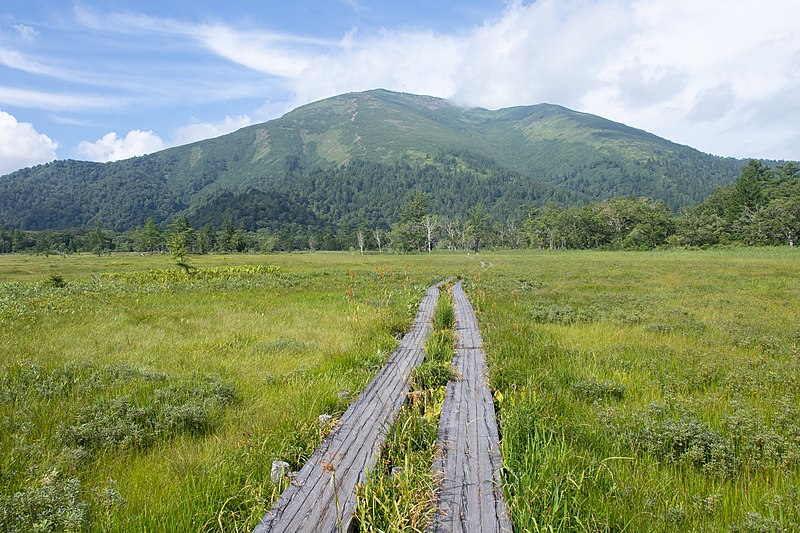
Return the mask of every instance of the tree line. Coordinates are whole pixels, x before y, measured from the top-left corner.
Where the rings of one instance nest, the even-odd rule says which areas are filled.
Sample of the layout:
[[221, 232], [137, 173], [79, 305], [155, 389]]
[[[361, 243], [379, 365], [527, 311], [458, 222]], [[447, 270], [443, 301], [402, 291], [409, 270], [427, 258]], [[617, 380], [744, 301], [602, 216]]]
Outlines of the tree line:
[[645, 197], [616, 198], [579, 205], [563, 206], [555, 202], [523, 208], [499, 221], [480, 203], [471, 204], [464, 216], [446, 216], [436, 213], [432, 207], [430, 194], [417, 190], [406, 197], [395, 221], [391, 224], [347, 223], [337, 224], [285, 222], [267, 228], [247, 229], [243, 222], [226, 217], [219, 226], [208, 222], [195, 229], [185, 215], [176, 216], [168, 226], [161, 228], [151, 217], [139, 228], [123, 232], [109, 231], [98, 221], [92, 227], [63, 230], [26, 231], [0, 227], [0, 253], [23, 252], [46, 254], [64, 254], [78, 252], [105, 253], [115, 251], [154, 253], [174, 252], [177, 246], [186, 253], [198, 254], [255, 251], [339, 250], [421, 252], [439, 249], [478, 251], [485, 248], [588, 249], [627, 249], [644, 250], [667, 246], [760, 245], [794, 245], [800, 237], [800, 166], [792, 162], [772, 167], [751, 159], [733, 185], [720, 188], [704, 201], [674, 215], [665, 203]]

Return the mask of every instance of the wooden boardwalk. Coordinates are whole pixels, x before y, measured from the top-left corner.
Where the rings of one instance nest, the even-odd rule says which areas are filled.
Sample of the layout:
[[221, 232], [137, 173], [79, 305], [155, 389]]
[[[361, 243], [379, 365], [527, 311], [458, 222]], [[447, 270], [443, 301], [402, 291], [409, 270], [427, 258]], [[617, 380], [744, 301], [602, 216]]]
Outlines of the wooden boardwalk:
[[326, 438], [254, 530], [259, 533], [272, 531], [289, 532], [336, 532], [350, 530], [356, 502], [355, 488], [357, 484], [364, 481], [368, 470], [375, 464], [386, 433], [399, 410], [405, 402], [412, 368], [424, 360], [423, 346], [430, 332], [432, 319], [439, 293], [437, 284], [428, 289], [423, 299], [411, 330], [404, 336], [399, 346], [365, 389], [342, 416], [337, 426]]
[[455, 310], [457, 345], [453, 364], [461, 378], [448, 383], [438, 430], [438, 437], [442, 447], [434, 465], [434, 474], [442, 480], [438, 495], [438, 509], [432, 529], [438, 532], [508, 532], [512, 530], [502, 492], [500, 471], [502, 464], [499, 448], [499, 439], [493, 402], [487, 383], [487, 370], [483, 345], [474, 311], [459, 282], [452, 291]]

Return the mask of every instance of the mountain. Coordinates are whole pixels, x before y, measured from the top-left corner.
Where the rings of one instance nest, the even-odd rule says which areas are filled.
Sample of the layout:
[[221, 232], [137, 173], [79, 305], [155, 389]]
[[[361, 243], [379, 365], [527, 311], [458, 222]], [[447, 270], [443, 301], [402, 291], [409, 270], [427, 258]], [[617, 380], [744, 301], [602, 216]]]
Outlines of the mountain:
[[30, 229], [60, 228], [89, 225], [98, 219], [104, 226], [122, 230], [140, 225], [150, 216], [162, 225], [177, 213], [187, 214], [193, 223], [218, 223], [224, 218], [246, 221], [248, 229], [273, 228], [291, 221], [301, 224], [367, 223], [385, 225], [393, 221], [407, 192], [416, 189], [428, 193], [434, 213], [461, 215], [472, 205], [481, 201], [496, 218], [503, 218], [524, 205], [555, 200], [566, 205], [617, 196], [647, 196], [665, 201], [673, 209], [703, 200], [720, 185], [732, 183], [742, 166], [742, 161], [708, 155], [623, 124], [549, 104], [492, 110], [458, 107], [443, 99], [379, 90], [340, 95], [300, 107], [279, 118], [222, 136], [122, 161], [106, 164], [65, 160], [29, 168], [0, 177], [0, 225]]

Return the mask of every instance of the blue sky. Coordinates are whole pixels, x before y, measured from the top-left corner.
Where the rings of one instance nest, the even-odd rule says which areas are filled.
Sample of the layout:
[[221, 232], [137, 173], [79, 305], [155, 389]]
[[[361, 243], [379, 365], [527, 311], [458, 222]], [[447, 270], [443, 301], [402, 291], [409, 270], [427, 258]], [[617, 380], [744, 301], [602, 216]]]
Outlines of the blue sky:
[[138, 1], [70, 2], [5, 0], [0, 7], [0, 173], [62, 157], [104, 161], [124, 158], [221, 134], [276, 117], [301, 104], [344, 92], [380, 88], [446, 97], [462, 105], [492, 108], [550, 102], [617, 120], [708, 152], [725, 156], [800, 159], [800, 33], [796, 28], [800, 7], [796, 0], [635, 0], [441, 1], [295, 0], [288, 2]]

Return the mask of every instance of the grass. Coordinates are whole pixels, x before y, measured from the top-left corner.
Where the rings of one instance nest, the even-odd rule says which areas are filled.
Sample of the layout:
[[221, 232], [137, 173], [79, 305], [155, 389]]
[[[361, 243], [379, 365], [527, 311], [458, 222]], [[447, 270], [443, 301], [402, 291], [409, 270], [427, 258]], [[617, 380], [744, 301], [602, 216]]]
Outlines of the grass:
[[261, 256], [214, 256], [195, 258], [199, 273], [188, 278], [159, 256], [0, 257], [0, 529], [15, 531], [130, 531], [223, 531], [251, 530], [287, 482], [270, 482], [271, 461], [283, 460], [296, 471], [328, 431], [317, 420], [320, 414], [340, 415], [395, 347], [397, 335], [407, 329], [426, 286], [445, 272], [471, 263], [455, 255], [430, 267], [424, 258], [318, 254]]
[[615, 253], [592, 252], [515, 254], [494, 258], [495, 266], [468, 287], [477, 308], [489, 359], [491, 385], [497, 392], [507, 496], [516, 531], [794, 531], [800, 529], [800, 378], [800, 289], [799, 253], [789, 249], [750, 249], [695, 252]]
[[381, 450], [377, 465], [370, 474], [366, 482], [357, 487], [356, 521], [360, 530], [367, 531], [399, 532], [404, 531], [424, 532], [429, 525], [435, 512], [435, 481], [432, 470], [434, 457], [437, 452], [436, 437], [446, 384], [456, 376], [450, 364], [454, 354], [454, 339], [453, 335], [454, 313], [452, 301], [446, 289], [441, 289], [433, 321], [434, 329], [425, 346], [426, 360], [413, 370], [408, 403], [401, 410]]
[[[283, 460], [296, 470], [326, 433], [317, 416], [342, 412], [388, 355], [413, 316], [425, 287], [435, 281], [461, 274], [481, 324], [500, 423], [506, 494], [516, 531], [791, 531], [800, 529], [800, 254], [788, 247], [697, 251], [632, 252], [480, 253], [494, 268], [481, 269], [477, 257], [443, 253], [404, 256], [337, 253], [207, 256], [192, 259], [204, 274], [190, 278], [177, 273], [167, 257], [134, 255], [42, 257], [0, 255], [0, 529], [13, 531], [250, 530], [287, 482], [270, 482], [271, 461]], [[436, 396], [426, 393], [396, 423], [392, 438], [400, 444], [384, 463], [375, 489], [375, 514], [421, 528], [430, 509], [427, 457], [405, 469], [409, 437], [426, 449], [435, 433]], [[442, 371], [453, 336], [436, 332], [427, 345], [427, 363], [416, 373], [416, 388], [434, 391], [447, 377]], [[407, 505], [395, 503], [412, 494], [420, 496]]]

